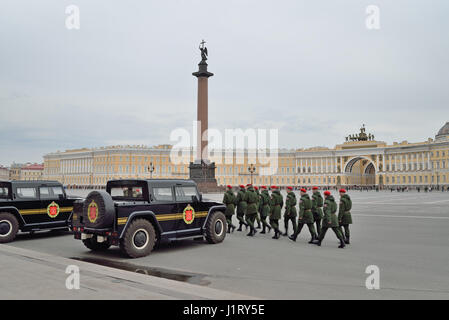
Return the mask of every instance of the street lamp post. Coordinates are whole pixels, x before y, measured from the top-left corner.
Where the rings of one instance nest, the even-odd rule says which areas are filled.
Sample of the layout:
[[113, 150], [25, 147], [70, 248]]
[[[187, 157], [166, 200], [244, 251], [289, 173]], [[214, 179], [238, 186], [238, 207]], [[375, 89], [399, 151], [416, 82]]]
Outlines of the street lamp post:
[[151, 161], [150, 164], [147, 168], [150, 173], [150, 179], [152, 179], [152, 175], [154, 171], [154, 169], [155, 169], [153, 164]]

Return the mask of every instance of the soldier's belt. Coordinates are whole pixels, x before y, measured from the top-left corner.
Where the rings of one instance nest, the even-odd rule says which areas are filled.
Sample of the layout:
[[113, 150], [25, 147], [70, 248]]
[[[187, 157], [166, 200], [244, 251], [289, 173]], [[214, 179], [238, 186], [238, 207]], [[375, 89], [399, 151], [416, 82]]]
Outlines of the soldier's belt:
[[311, 212], [313, 210], [309, 209], [306, 209], [305, 212]]

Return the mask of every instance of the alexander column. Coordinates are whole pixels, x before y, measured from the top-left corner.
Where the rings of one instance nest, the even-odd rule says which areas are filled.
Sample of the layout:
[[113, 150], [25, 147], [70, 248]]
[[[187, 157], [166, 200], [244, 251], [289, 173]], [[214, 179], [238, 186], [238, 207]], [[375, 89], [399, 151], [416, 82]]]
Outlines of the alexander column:
[[214, 75], [207, 70], [208, 65], [206, 61], [208, 54], [207, 48], [205, 46], [205, 41], [203, 40], [200, 44], [201, 57], [202, 59], [198, 65], [200, 69], [192, 74], [198, 79], [197, 122], [197, 147], [195, 161], [190, 163], [189, 167], [190, 171], [190, 178], [196, 181], [200, 190], [203, 192], [208, 191], [215, 191], [217, 188], [217, 182], [215, 178], [215, 163], [211, 163], [208, 158], [208, 139], [207, 135], [208, 125], [208, 78]]

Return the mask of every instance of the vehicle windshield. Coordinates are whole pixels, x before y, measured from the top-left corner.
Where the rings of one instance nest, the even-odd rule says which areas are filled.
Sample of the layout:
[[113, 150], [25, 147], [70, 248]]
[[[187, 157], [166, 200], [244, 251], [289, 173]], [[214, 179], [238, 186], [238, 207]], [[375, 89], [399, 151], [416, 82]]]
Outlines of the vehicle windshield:
[[144, 200], [144, 198], [142, 192], [142, 187], [138, 186], [121, 186], [119, 187], [112, 187], [111, 190], [111, 195], [113, 199], [122, 200]]

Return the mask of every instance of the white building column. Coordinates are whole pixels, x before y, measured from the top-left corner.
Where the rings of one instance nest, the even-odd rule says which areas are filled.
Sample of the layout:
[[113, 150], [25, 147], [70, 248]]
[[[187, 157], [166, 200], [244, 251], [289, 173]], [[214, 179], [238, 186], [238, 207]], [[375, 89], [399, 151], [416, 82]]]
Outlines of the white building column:
[[424, 152], [421, 152], [421, 169], [422, 171], [425, 170], [425, 163]]

